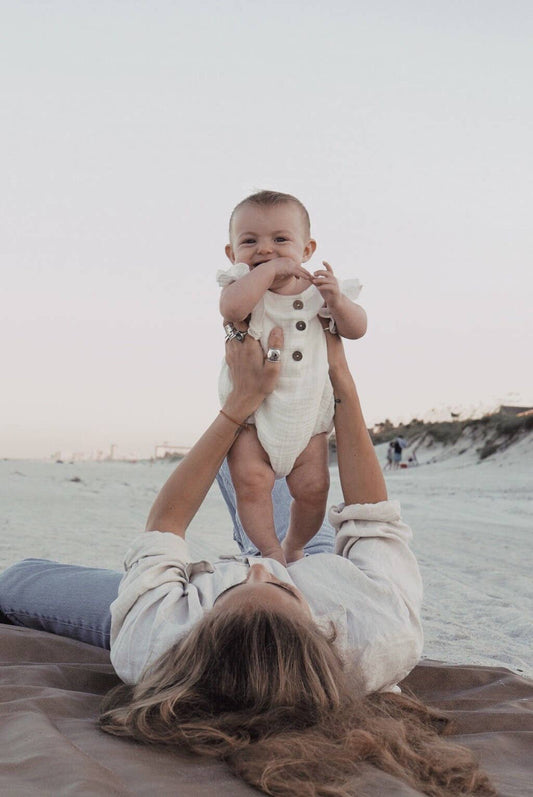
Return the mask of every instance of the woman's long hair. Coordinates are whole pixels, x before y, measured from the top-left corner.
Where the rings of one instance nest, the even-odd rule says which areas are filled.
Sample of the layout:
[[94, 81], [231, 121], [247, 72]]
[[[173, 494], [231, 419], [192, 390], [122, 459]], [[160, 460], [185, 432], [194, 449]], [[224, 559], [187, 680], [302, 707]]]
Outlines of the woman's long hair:
[[235, 773], [252, 786], [277, 797], [340, 797], [357, 794], [357, 777], [369, 763], [432, 797], [456, 797], [460, 795], [495, 796], [487, 777], [480, 771], [470, 751], [440, 739], [449, 721], [411, 697], [389, 694], [364, 695], [362, 679], [345, 663], [334, 643], [334, 628], [329, 635], [313, 624], [264, 609], [210, 613], [166, 653], [144, 675], [136, 686], [119, 685], [104, 698], [99, 725], [106, 732], [150, 743], [161, 743], [194, 753], [223, 759]]

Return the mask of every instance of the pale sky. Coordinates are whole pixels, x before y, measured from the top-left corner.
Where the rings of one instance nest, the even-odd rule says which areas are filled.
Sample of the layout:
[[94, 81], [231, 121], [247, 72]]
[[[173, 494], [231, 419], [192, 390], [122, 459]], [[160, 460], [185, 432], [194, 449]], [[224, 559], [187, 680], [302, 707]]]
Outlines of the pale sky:
[[361, 389], [368, 423], [423, 415], [433, 408], [533, 402], [531, 357], [533, 278], [532, 260], [533, 6], [529, 0], [331, 0], [235, 0], [194, 2], [151, 0], [0, 0], [0, 175], [1, 350], [0, 457], [46, 457], [56, 451], [89, 453], [116, 444], [121, 454], [151, 455], [155, 443], [192, 444], [218, 410], [217, 379], [224, 348], [215, 273], [224, 266], [228, 216], [235, 203], [254, 190], [268, 188], [294, 193], [308, 206], [318, 247], [312, 266], [327, 258], [340, 278], [356, 276], [365, 284], [360, 299], [370, 318], [366, 338], [347, 342], [348, 357]]

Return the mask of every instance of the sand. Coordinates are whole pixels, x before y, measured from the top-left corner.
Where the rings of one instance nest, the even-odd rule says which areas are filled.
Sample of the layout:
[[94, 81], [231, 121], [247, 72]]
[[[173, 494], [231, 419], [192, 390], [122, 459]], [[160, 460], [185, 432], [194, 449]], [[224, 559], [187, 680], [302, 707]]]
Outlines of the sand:
[[[479, 463], [474, 447], [463, 453], [436, 447], [418, 451], [420, 466], [386, 473], [390, 497], [401, 500], [404, 519], [412, 526], [415, 536], [413, 547], [419, 559], [425, 583], [424, 620], [426, 639], [423, 657], [454, 663], [502, 666], [533, 678], [533, 435]], [[142, 530], [150, 504], [173, 466], [164, 462], [108, 462], [64, 463], [4, 460], [0, 462], [0, 503], [1, 511], [0, 568], [29, 556], [121, 569], [123, 554], [133, 535]], [[194, 556], [201, 559], [236, 551], [224, 503], [214, 485], [188, 532]], [[331, 504], [341, 500], [337, 468], [332, 466]], [[379, 460], [385, 462], [384, 446], [378, 447]]]

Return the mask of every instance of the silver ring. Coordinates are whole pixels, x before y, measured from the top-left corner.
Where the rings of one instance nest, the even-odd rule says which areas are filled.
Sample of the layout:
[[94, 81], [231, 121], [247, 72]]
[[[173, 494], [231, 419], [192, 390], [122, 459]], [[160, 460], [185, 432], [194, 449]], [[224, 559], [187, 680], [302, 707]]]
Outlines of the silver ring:
[[236, 339], [242, 343], [249, 331], [242, 331], [237, 329], [231, 324], [225, 324], [224, 327], [226, 334], [225, 341], [226, 343], [234, 339]]
[[281, 358], [281, 350], [276, 348], [269, 348], [266, 355], [266, 359], [270, 362], [278, 362]]

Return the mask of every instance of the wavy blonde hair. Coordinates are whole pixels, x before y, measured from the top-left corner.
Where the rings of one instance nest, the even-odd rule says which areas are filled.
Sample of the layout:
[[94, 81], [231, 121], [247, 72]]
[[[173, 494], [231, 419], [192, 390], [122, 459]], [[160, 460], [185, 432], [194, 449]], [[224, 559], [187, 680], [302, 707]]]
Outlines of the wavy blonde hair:
[[313, 624], [260, 608], [251, 612], [240, 611], [209, 613], [150, 668], [136, 686], [119, 685], [104, 698], [99, 724], [105, 732], [150, 743], [162, 743], [187, 751], [224, 760], [235, 774], [264, 793], [278, 797], [343, 797], [357, 793], [357, 778], [364, 763], [373, 765], [432, 797], [456, 797], [461, 794], [494, 797], [496, 793], [468, 749], [444, 741], [439, 736], [447, 730], [448, 719], [412, 698], [391, 694], [364, 695], [363, 681], [355, 669], [346, 665], [336, 646], [334, 626], [329, 634]]

